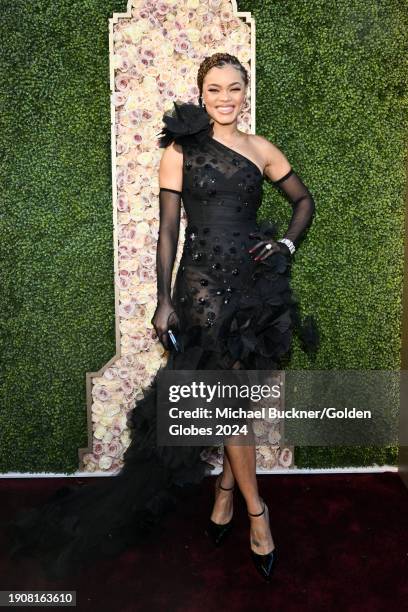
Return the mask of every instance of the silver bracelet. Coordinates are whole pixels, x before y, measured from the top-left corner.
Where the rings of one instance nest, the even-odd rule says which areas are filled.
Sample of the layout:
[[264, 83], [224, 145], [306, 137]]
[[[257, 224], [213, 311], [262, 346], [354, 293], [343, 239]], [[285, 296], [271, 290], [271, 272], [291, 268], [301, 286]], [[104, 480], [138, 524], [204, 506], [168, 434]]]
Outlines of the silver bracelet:
[[296, 248], [294, 244], [291, 240], [286, 238], [282, 238], [277, 241], [283, 243], [287, 245], [289, 249], [291, 254], [292, 254], [295, 252]]

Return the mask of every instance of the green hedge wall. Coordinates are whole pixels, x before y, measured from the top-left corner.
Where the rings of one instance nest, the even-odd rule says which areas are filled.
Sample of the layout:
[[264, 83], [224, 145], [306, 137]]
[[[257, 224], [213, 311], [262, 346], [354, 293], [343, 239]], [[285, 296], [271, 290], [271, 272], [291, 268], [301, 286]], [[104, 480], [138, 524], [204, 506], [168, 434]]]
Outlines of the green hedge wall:
[[[370, 369], [399, 370], [402, 303], [405, 169], [407, 144], [408, 104], [408, 3], [404, 0], [267, 0], [238, 2], [240, 10], [250, 10], [256, 20], [257, 38], [257, 131], [279, 146], [302, 177], [315, 197], [316, 213], [313, 224], [296, 254], [292, 269], [292, 283], [305, 313], [316, 312], [323, 343], [313, 364], [300, 350], [295, 340], [290, 369]], [[318, 466], [394, 464], [398, 448], [314, 448], [296, 447], [296, 466]], [[267, 185], [261, 215], [278, 219], [284, 229], [290, 217], [290, 207], [272, 185]]]
[[[55, 2], [2, 1], [1, 33], [3, 42], [0, 69], [3, 86], [0, 91], [2, 208], [1, 223], [2, 334], [0, 471], [76, 471], [78, 448], [87, 444], [86, 425], [85, 372], [99, 369], [115, 353], [111, 184], [108, 17], [127, 8], [125, 0], [62, 0]], [[313, 364], [294, 343], [291, 369], [399, 369], [403, 258], [404, 198], [407, 113], [407, 3], [400, 1], [268, 0], [260, 2], [238, 2], [239, 10], [251, 11], [257, 23], [257, 131], [279, 146], [313, 192], [317, 208], [314, 224], [295, 256], [292, 279], [304, 313], [315, 312], [322, 335], [322, 348]], [[342, 448], [297, 448], [297, 466], [369, 465], [395, 462], [396, 448], [378, 449]], [[283, 231], [290, 217], [290, 207], [273, 186], [266, 183], [261, 216], [279, 220]]]
[[89, 0], [21, 1], [2, 2], [1, 107], [3, 209], [2, 224], [2, 334], [1, 471], [75, 471], [78, 466], [77, 448], [87, 445], [85, 372], [97, 370], [115, 354], [112, 216], [108, 20], [113, 11], [124, 11], [125, 1]]

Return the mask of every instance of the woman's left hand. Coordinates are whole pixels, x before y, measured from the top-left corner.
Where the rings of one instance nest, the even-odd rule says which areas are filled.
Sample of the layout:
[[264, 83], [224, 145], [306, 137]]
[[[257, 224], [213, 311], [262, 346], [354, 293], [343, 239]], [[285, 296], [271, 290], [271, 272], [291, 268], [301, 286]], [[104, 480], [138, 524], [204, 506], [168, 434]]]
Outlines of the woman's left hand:
[[[271, 239], [269, 240], [263, 240], [259, 242], [255, 245], [249, 249], [249, 253], [257, 252], [254, 258], [255, 261], [262, 261], [271, 255], [275, 253], [279, 252], [286, 256], [291, 256], [290, 250], [286, 244]], [[270, 247], [266, 249], [266, 245], [270, 245]]]

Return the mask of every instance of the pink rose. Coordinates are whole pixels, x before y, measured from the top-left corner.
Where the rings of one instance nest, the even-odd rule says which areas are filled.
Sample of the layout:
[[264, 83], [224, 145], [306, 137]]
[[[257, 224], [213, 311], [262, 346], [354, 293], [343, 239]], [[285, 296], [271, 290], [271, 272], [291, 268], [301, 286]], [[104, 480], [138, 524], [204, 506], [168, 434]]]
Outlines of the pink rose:
[[202, 30], [202, 40], [204, 45], [209, 45], [213, 43], [214, 42], [213, 35], [210, 29], [208, 27]]
[[95, 459], [98, 460], [98, 458], [104, 451], [104, 446], [101, 442], [97, 441], [99, 442], [94, 443], [93, 450], [94, 456], [95, 454]]
[[154, 271], [148, 268], [140, 267], [138, 271], [138, 276], [141, 282], [154, 282], [155, 280], [155, 275]]
[[170, 8], [168, 4], [164, 2], [159, 2], [156, 6], [156, 13], [160, 16], [165, 16], [170, 10]]
[[118, 196], [117, 201], [117, 209], [121, 212], [128, 212], [129, 210], [129, 204], [128, 200], [127, 195], [122, 193]]
[[104, 371], [103, 376], [109, 380], [113, 380], [117, 378], [119, 374], [118, 370], [114, 367], [109, 367]]
[[136, 365], [137, 361], [134, 356], [135, 355], [129, 354], [124, 354], [118, 362], [118, 365], [120, 362], [120, 368], [125, 367], [125, 368], [130, 367]]
[[140, 256], [140, 264], [145, 267], [150, 267], [154, 265], [155, 265], [155, 257], [152, 253], [148, 252], [145, 253]]
[[132, 344], [133, 348], [137, 351], [144, 351], [149, 350], [151, 342], [150, 342], [148, 338], [147, 339], [145, 335], [138, 338], [136, 338], [132, 337]]
[[132, 226], [127, 226], [126, 233], [126, 238], [130, 240], [134, 240], [137, 232], [136, 227], [133, 223]]
[[122, 447], [121, 443], [116, 440], [113, 440], [109, 443], [104, 445], [104, 450], [106, 454], [110, 457], [114, 457], [117, 458], [121, 452], [122, 451]]
[[136, 308], [137, 316], [140, 318], [144, 318], [146, 314], [146, 309], [144, 304], [137, 304], [136, 302]]
[[189, 40], [181, 36], [180, 36], [176, 38], [174, 45], [175, 51], [181, 54], [187, 53], [190, 49], [190, 44]]
[[121, 381], [120, 389], [124, 392], [125, 395], [130, 395], [132, 392], [134, 388], [134, 386], [133, 382], [129, 379], [126, 379]]
[[129, 251], [129, 247], [127, 244], [123, 244], [123, 243], [119, 245], [118, 250], [119, 259], [124, 260], [130, 259], [129, 258], [130, 256]]
[[115, 88], [120, 91], [125, 91], [129, 86], [129, 81], [130, 83], [129, 76], [118, 73], [118, 74], [115, 79]]
[[283, 448], [280, 454], [278, 461], [281, 466], [286, 467], [290, 467], [290, 466], [292, 462], [292, 453], [290, 449], [286, 448]]
[[145, 246], [148, 248], [152, 246], [156, 246], [156, 242], [150, 234], [147, 234], [145, 238]]
[[[116, 142], [116, 152], [118, 156], [127, 153], [128, 149], [128, 144], [122, 139], [118, 139], [117, 137]], [[122, 178], [124, 179], [126, 175], [125, 176], [125, 171], [123, 171]]]
[[132, 302], [128, 302], [126, 303], [121, 303], [119, 306], [119, 316], [125, 318], [130, 318], [134, 316], [135, 306]]
[[[143, 138], [141, 134], [136, 132], [132, 136], [132, 143], [133, 141], [136, 145], [140, 145], [143, 141]], [[131, 164], [128, 164], [128, 168], [130, 165]]]
[[125, 93], [121, 92], [114, 92], [111, 96], [111, 101], [114, 106], [118, 107], [123, 105], [126, 101], [127, 96]]
[[129, 367], [126, 367], [122, 365], [116, 371], [117, 376], [122, 379], [128, 378], [130, 375], [130, 371]]
[[[139, 360], [133, 355], [132, 356], [134, 360], [133, 362], [135, 375], [138, 376], [144, 376], [144, 375], [146, 371], [146, 367], [144, 363]], [[149, 330], [150, 334], [151, 336], [152, 334], [152, 330]]]
[[130, 279], [128, 278], [119, 278], [117, 285], [122, 290], [124, 290], [128, 288], [130, 284]]
[[106, 401], [110, 399], [111, 399], [111, 394], [108, 389], [104, 386], [100, 384], [95, 384], [93, 387], [93, 394], [95, 398], [101, 401]]
[[116, 180], [118, 190], [122, 190], [124, 188], [125, 184], [125, 177], [123, 173], [118, 173], [117, 176], [117, 182]]

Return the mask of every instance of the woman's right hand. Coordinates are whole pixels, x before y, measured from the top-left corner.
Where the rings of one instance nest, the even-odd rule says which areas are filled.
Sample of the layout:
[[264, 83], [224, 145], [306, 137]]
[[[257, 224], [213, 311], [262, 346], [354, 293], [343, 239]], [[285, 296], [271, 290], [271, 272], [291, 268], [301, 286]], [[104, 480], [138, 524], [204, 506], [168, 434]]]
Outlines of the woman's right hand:
[[158, 303], [151, 322], [160, 341], [166, 350], [170, 350], [170, 341], [167, 331], [171, 329], [176, 332], [179, 328], [179, 320], [171, 300]]

